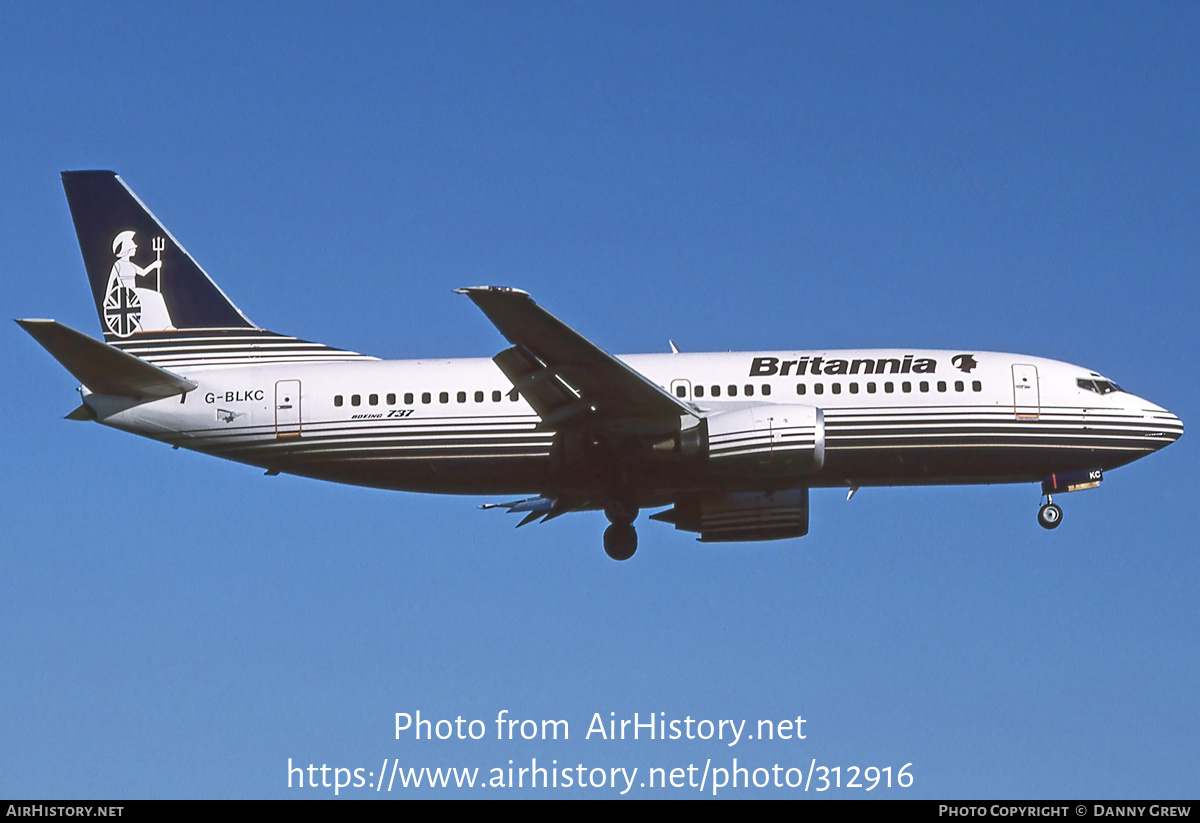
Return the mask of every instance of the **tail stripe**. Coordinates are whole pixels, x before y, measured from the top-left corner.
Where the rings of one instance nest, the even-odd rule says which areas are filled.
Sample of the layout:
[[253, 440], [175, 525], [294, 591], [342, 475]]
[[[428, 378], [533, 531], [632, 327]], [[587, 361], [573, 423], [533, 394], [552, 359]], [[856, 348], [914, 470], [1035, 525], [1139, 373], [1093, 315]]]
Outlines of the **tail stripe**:
[[110, 340], [115, 347], [153, 363], [168, 364], [173, 367], [216, 365], [259, 364], [273, 362], [314, 362], [374, 360], [378, 358], [264, 331], [251, 335], [240, 329], [236, 334], [195, 336], [189, 331], [186, 336], [172, 337], [157, 335], [150, 339]]

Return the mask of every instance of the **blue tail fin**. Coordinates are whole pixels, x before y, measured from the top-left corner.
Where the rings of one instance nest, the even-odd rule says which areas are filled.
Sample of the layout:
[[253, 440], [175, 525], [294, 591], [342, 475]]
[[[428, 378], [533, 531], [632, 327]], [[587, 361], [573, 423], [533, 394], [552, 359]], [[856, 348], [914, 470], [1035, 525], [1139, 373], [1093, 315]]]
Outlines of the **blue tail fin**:
[[278, 334], [256, 327], [221, 291], [198, 264], [113, 171], [69, 171], [61, 175], [106, 342], [130, 354], [169, 369], [202, 366], [373, 359], [363, 355]]
[[105, 338], [110, 341], [122, 340], [144, 332], [160, 332], [191, 329], [255, 329], [255, 325], [227, 298], [189, 254], [113, 171], [70, 171], [61, 176]]

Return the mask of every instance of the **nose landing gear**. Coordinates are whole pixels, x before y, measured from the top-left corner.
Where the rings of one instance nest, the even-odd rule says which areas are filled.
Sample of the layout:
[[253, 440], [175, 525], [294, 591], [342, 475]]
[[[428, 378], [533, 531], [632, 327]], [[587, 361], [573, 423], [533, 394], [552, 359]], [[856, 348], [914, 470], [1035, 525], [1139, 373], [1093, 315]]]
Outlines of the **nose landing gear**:
[[1053, 502], [1052, 493], [1079, 491], [1099, 487], [1103, 477], [1103, 469], [1094, 468], [1051, 474], [1042, 481], [1042, 492], [1046, 498], [1046, 503], [1041, 506], [1038, 515], [1038, 524], [1048, 530], [1057, 528], [1061, 523], [1063, 514], [1061, 508]]
[[1060, 524], [1062, 520], [1062, 510], [1057, 504], [1053, 503], [1051, 496], [1047, 494], [1047, 502], [1039, 508], [1038, 517], [1038, 523], [1044, 528], [1050, 530], [1057, 528]]

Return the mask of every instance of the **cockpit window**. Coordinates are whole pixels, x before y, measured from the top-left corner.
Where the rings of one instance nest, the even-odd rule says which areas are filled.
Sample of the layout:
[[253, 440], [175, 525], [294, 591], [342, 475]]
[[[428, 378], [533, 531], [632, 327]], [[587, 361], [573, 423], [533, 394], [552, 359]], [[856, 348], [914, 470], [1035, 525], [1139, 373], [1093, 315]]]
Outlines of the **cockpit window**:
[[1124, 391], [1119, 386], [1111, 381], [1101, 378], [1079, 378], [1076, 382], [1079, 387], [1102, 395], [1106, 395], [1113, 392], [1119, 392]]

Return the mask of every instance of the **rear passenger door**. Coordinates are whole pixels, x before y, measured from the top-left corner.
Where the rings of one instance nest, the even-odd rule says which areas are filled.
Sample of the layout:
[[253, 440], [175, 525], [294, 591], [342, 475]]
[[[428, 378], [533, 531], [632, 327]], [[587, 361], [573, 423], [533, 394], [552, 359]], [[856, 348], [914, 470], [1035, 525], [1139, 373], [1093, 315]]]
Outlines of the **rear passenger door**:
[[301, 433], [301, 385], [299, 380], [284, 380], [276, 382], [275, 391], [275, 425], [277, 438], [299, 437]]

